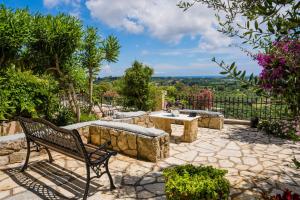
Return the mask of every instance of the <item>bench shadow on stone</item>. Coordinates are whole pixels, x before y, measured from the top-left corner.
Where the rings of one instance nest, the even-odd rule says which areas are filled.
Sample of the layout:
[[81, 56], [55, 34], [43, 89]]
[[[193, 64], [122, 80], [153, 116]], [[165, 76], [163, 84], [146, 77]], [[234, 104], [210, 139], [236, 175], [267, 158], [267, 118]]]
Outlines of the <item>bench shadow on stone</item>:
[[255, 128], [247, 128], [235, 127], [237, 128], [232, 128], [228, 133], [228, 138], [229, 140], [233, 140], [243, 142], [250, 144], [269, 144], [282, 145], [287, 143], [287, 140], [267, 134], [261, 131], [259, 131]]
[[[36, 173], [40, 175], [45, 179], [50, 181], [56, 185], [72, 194], [71, 200], [72, 199], [81, 199], [84, 193], [86, 181], [85, 175], [82, 176], [69, 170], [62, 167], [54, 163], [50, 163], [46, 161], [41, 161], [37, 162], [32, 162], [29, 166], [28, 170]], [[15, 183], [32, 192], [38, 196], [42, 199], [51, 199], [49, 200], [58, 199], [71, 199], [70, 198], [59, 192], [51, 186], [36, 178], [27, 172], [20, 172], [21, 167], [16, 167], [3, 170]], [[97, 192], [102, 191], [104, 192], [109, 191], [109, 187], [103, 187], [100, 180], [96, 179], [91, 181], [88, 196], [91, 196]], [[100, 183], [96, 183], [97, 180]]]

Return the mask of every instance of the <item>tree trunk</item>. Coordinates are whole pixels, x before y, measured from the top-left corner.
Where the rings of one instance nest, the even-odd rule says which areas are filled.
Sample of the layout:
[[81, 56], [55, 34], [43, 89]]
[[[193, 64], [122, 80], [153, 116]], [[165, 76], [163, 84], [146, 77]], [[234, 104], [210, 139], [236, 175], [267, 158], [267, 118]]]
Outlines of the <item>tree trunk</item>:
[[74, 87], [72, 83], [70, 83], [69, 86], [72, 100], [75, 106], [75, 110], [76, 118], [77, 122], [80, 122], [80, 118], [81, 114], [79, 102], [77, 101], [76, 94]]
[[69, 104], [71, 108], [75, 115], [76, 113], [76, 107], [73, 101], [72, 95], [70, 90], [69, 89], [66, 91], [69, 103]]
[[93, 72], [91, 68], [89, 70], [89, 110], [90, 114], [91, 114], [93, 106], [93, 99], [92, 101], [93, 93]]
[[0, 66], [2, 66], [3, 61], [4, 63], [5, 55], [2, 55], [0, 61]]
[[103, 109], [102, 108], [102, 103], [100, 107], [99, 103], [97, 103], [98, 108], [99, 107], [101, 114], [102, 112], [102, 117], [106, 117], [106, 115]]
[[[69, 101], [72, 107], [73, 111], [74, 112], [76, 116], [77, 122], [80, 122], [80, 117], [81, 113], [80, 112], [80, 106], [77, 100], [76, 96], [76, 92], [72, 83], [69, 83], [68, 86], [69, 88], [67, 90]], [[63, 78], [64, 76], [61, 70], [60, 71], [58, 55], [56, 53], [55, 55], [55, 68], [54, 68], [57, 72], [60, 78], [62, 83], [64, 83], [65, 82]]]

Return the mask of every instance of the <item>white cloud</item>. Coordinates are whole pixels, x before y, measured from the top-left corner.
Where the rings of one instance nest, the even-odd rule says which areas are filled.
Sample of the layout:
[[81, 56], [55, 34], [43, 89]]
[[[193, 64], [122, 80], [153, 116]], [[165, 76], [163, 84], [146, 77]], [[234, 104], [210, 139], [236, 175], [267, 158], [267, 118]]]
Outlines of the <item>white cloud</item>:
[[43, 0], [43, 3], [45, 7], [50, 8], [57, 7], [55, 6], [62, 5], [70, 5], [76, 7], [80, 5], [80, 0]]
[[56, 6], [60, 3], [60, 0], [43, 0], [43, 2], [44, 6], [48, 8], [52, 8]]
[[176, 6], [179, 1], [169, 0], [119, 0], [114, 0], [113, 2], [110, 0], [87, 0], [86, 5], [93, 17], [101, 21], [111, 27], [120, 29], [137, 34], [145, 32], [149, 33], [152, 36], [161, 40], [178, 44], [183, 37], [187, 36], [193, 39], [200, 35], [199, 47], [202, 49], [211, 50], [216, 48], [225, 47], [229, 45], [231, 41], [229, 38], [216, 31], [217, 22], [213, 11], [200, 4], [197, 5], [185, 12]]
[[221, 47], [210, 50], [202, 48], [203, 47], [196, 47], [194, 48], [181, 48], [165, 49], [153, 51], [150, 51], [145, 49], [141, 51], [142, 56], [143, 55], [150, 55], [169, 56], [205, 56], [205, 57], [210, 59], [215, 56], [223, 56], [221, 57], [227, 56], [225, 57], [232, 56], [238, 57], [242, 56], [246, 56], [245, 55], [239, 48], [235, 47]]
[[101, 72], [106, 73], [111, 73], [112, 72], [111, 67], [111, 66], [107, 64], [107, 65], [102, 66], [102, 68], [100, 74]]
[[54, 8], [58, 6], [68, 6], [69, 10], [69, 14], [73, 16], [79, 17], [80, 16], [81, 0], [43, 0], [43, 3], [45, 7], [50, 9]]

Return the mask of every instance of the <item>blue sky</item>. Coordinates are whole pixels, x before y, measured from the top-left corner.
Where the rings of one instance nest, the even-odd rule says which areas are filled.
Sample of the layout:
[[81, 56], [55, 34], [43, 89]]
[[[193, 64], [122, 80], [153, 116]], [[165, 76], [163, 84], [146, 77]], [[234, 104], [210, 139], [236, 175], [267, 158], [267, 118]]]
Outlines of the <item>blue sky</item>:
[[197, 76], [218, 75], [220, 71], [219, 67], [210, 60], [215, 57], [228, 63], [236, 61], [240, 69], [246, 69], [248, 73], [253, 73], [258, 74], [260, 70], [258, 65], [236, 47], [232, 46], [238, 42], [237, 39], [229, 38], [216, 31], [217, 23], [213, 11], [203, 6], [198, 5], [185, 12], [179, 9], [176, 5], [179, 0], [83, 0], [0, 0], [7, 6], [13, 8], [21, 8], [28, 7], [31, 12], [40, 12], [44, 14], [56, 14], [60, 12], [68, 13], [77, 17], [82, 20], [84, 26], [93, 26], [98, 28], [100, 34], [105, 37], [111, 34], [117, 36], [122, 47], [118, 63], [104, 63], [99, 76], [121, 76], [126, 68], [130, 67], [131, 63], [136, 59], [154, 68], [155, 76]]

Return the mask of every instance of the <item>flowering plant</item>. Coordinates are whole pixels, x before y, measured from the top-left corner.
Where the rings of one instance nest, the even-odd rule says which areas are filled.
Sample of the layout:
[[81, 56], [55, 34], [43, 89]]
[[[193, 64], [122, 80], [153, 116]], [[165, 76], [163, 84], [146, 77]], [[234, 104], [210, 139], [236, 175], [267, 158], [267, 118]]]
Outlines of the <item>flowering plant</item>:
[[203, 89], [192, 95], [193, 102], [192, 102], [194, 110], [195, 109], [203, 109], [208, 110], [206, 109], [211, 109], [213, 104], [213, 99], [214, 95], [212, 91], [208, 89]]
[[264, 131], [269, 134], [270, 134], [283, 138], [295, 140], [300, 140], [300, 117], [297, 117], [292, 120], [283, 120], [265, 121], [261, 121], [258, 126], [259, 129]]
[[290, 109], [294, 111], [294, 114], [299, 114], [300, 110], [300, 40], [297, 39], [291, 40], [286, 39], [281, 41], [273, 42], [273, 44], [267, 52], [268, 53], [259, 53], [256, 57], [258, 64], [263, 68], [259, 76], [260, 80], [259, 84], [261, 88], [273, 95], [277, 96], [281, 96], [286, 99], [286, 102], [290, 105]]
[[292, 191], [291, 191], [287, 189], [286, 189], [282, 195], [280, 194], [275, 195], [270, 197], [268, 197], [265, 195], [263, 195], [263, 198], [266, 200], [300, 200], [300, 195], [297, 193], [292, 193]]

